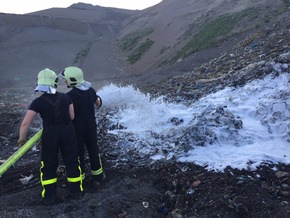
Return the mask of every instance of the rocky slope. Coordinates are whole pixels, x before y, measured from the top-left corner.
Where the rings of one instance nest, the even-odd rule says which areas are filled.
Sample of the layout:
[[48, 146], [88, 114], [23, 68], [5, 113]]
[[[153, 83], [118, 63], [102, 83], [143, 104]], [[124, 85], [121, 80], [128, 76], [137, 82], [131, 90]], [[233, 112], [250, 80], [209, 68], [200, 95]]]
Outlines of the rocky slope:
[[[265, 29], [259, 29], [238, 42], [232, 49], [225, 52], [219, 57], [212, 60], [191, 71], [165, 79], [156, 84], [145, 87], [144, 90], [154, 94], [168, 96], [176, 101], [181, 100], [187, 100], [192, 101], [210, 93], [214, 92], [227, 86], [240, 86], [255, 79], [263, 77], [273, 71], [275, 63], [289, 64], [290, 56], [290, 46], [289, 42], [290, 38], [290, 21], [289, 16], [290, 14], [289, 9], [286, 13], [278, 17], [277, 21], [271, 22]], [[290, 70], [286, 67], [282, 72], [287, 72]]]
[[[119, 44], [131, 64], [131, 67], [138, 73], [151, 72], [162, 66], [169, 66], [180, 62], [179, 65], [183, 65], [183, 70], [190, 70], [211, 59], [217, 57], [240, 39], [252, 31], [256, 31], [261, 26], [265, 26], [283, 12], [289, 6], [289, 2], [285, 1], [277, 1], [273, 2], [264, 0], [252, 1], [237, 1], [221, 0], [217, 1], [183, 0], [178, 1], [174, 0], [164, 0], [158, 5], [134, 14], [123, 22], [124, 26], [118, 35]], [[140, 48], [148, 45], [146, 52], [141, 53]], [[212, 51], [207, 49], [204, 53], [196, 53], [208, 48], [216, 48]], [[188, 57], [190, 61], [184, 62], [183, 60]], [[142, 54], [139, 61], [138, 55]], [[152, 41], [152, 45], [148, 43]], [[171, 67], [168, 71], [172, 71]], [[173, 66], [173, 69], [178, 70]]]

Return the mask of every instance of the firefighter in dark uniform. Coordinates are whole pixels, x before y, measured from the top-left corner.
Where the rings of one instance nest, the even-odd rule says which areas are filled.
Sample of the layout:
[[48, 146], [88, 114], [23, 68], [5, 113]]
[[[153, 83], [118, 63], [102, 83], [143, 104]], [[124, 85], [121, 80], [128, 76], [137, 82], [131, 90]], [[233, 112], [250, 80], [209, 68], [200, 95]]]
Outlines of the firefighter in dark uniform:
[[28, 130], [30, 125], [37, 113], [39, 113], [42, 119], [43, 131], [41, 139], [42, 143], [41, 154], [40, 180], [43, 189], [41, 195], [45, 204], [51, 204], [55, 203], [57, 195], [57, 178], [58, 156], [60, 150], [66, 169], [66, 174], [69, 187], [69, 197], [75, 199], [81, 198], [83, 189], [82, 184], [81, 169], [79, 163], [79, 156], [77, 142], [75, 136], [75, 132], [72, 120], [74, 117], [74, 110], [72, 102], [68, 95], [56, 91], [58, 77], [54, 72], [46, 68], [38, 73], [37, 87], [34, 92], [42, 92], [43, 94], [33, 100], [21, 124], [18, 143], [20, 147], [25, 143]]
[[97, 142], [97, 129], [95, 113], [95, 107], [98, 108], [101, 106], [102, 102], [101, 98], [97, 94], [95, 90], [91, 87], [91, 83], [84, 80], [83, 71], [77, 67], [72, 66], [64, 69], [64, 71], [60, 74], [66, 81], [67, 87], [72, 89], [67, 93], [73, 101], [75, 112], [75, 118], [73, 122], [76, 130], [78, 144], [80, 153], [80, 157], [81, 167], [83, 174], [83, 180], [85, 177], [86, 168], [85, 159], [85, 145], [89, 156], [90, 167], [91, 171], [90, 172], [92, 178], [100, 183], [104, 182], [105, 176], [103, 170]]

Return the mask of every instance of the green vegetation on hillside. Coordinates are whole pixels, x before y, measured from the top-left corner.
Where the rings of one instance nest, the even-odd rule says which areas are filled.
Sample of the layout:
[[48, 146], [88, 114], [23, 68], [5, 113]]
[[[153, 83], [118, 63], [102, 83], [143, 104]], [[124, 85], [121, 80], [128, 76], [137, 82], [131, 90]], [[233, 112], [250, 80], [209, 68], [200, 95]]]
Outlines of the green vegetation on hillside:
[[144, 38], [149, 35], [154, 31], [153, 28], [148, 28], [144, 30], [139, 30], [129, 34], [123, 37], [119, 43], [120, 48], [125, 51], [133, 51], [127, 56], [127, 60], [128, 60], [130, 64], [133, 64], [140, 60], [142, 56], [143, 55], [147, 52], [154, 43], [154, 41], [148, 38], [144, 41]]
[[[251, 8], [235, 14], [225, 15], [221, 16], [214, 20], [210, 22], [205, 24], [193, 37], [170, 61], [166, 62], [172, 64], [181, 58], [184, 58], [200, 50], [216, 46], [218, 41], [222, 38], [227, 36], [239, 23], [243, 18], [248, 17], [256, 17], [259, 12], [256, 8]], [[195, 25], [189, 25], [189, 29], [185, 33], [187, 37], [190, 31], [191, 32]]]
[[145, 37], [152, 33], [154, 31], [153, 28], [148, 28], [144, 30], [139, 30], [132, 33], [128, 34], [122, 38], [119, 44], [120, 48], [125, 51], [132, 50], [138, 43], [140, 41]]
[[283, 0], [285, 5], [285, 8], [289, 8], [290, 6], [290, 0]]
[[154, 41], [150, 39], [147, 38], [145, 42], [141, 43], [142, 44], [135, 49], [133, 51], [127, 58], [130, 64], [134, 64], [135, 63], [141, 59], [142, 55], [146, 53], [154, 43]]
[[160, 55], [161, 55], [167, 51], [169, 48], [170, 50], [170, 46], [164, 46], [160, 51]]
[[89, 42], [86, 47], [87, 48], [85, 48], [78, 52], [74, 61], [73, 64], [77, 65], [81, 67], [82, 64], [84, 59], [85, 59], [91, 48], [93, 44], [92, 42]]

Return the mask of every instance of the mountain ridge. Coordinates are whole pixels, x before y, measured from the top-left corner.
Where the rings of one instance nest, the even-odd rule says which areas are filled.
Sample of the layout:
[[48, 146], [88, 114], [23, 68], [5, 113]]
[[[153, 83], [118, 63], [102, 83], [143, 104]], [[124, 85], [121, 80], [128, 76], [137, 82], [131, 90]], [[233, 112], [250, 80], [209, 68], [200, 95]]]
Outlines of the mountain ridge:
[[[134, 11], [122, 9], [108, 8], [82, 3], [74, 4], [67, 8], [53, 8], [23, 15], [0, 14], [1, 29], [0, 49], [0, 70], [5, 73], [0, 74], [0, 87], [20, 85], [32, 85], [31, 82], [39, 70], [47, 67], [59, 72], [68, 65], [75, 65], [81, 67], [86, 74], [86, 79], [90, 80], [100, 86], [110, 83], [130, 83], [140, 86], [154, 84], [163, 79], [190, 71], [230, 50], [234, 45], [248, 35], [262, 28], [277, 18], [278, 15], [285, 12], [289, 2], [280, 0], [274, 3], [263, 0], [249, 1], [235, 1], [225, 0], [213, 1], [163, 0], [161, 3], [141, 11]], [[227, 27], [234, 19], [231, 29], [224, 32], [218, 32], [222, 29]], [[237, 17], [243, 18], [236, 22]]]

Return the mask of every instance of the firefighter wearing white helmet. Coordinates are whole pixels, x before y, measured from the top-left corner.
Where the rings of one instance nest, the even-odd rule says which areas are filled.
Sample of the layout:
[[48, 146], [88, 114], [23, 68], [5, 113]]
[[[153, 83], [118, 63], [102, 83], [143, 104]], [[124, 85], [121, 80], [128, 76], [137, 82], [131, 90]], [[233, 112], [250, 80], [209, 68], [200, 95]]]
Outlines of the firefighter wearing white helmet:
[[86, 147], [89, 156], [90, 166], [90, 173], [93, 179], [99, 182], [104, 182], [105, 176], [103, 170], [97, 142], [97, 130], [95, 114], [95, 107], [98, 108], [101, 106], [102, 102], [101, 98], [97, 94], [95, 90], [91, 87], [91, 83], [84, 80], [84, 75], [82, 70], [78, 67], [72, 66], [68, 66], [60, 75], [65, 78], [68, 87], [73, 88], [67, 93], [73, 101], [75, 112], [75, 118], [73, 121], [76, 131], [77, 138], [79, 149], [80, 155], [80, 159], [81, 167], [84, 180], [86, 173], [87, 169], [85, 159], [85, 149]]
[[82, 179], [81, 172], [78, 160], [79, 156], [78, 149], [74, 127], [72, 121], [74, 118], [74, 111], [72, 101], [67, 95], [56, 91], [57, 83], [57, 75], [53, 71], [46, 68], [39, 72], [35, 91], [39, 91], [43, 94], [34, 99], [30, 105], [22, 122], [20, 127], [18, 144], [21, 146], [25, 143], [27, 134], [31, 123], [36, 115], [39, 113], [42, 119], [43, 131], [41, 138], [42, 143], [41, 154], [40, 180], [42, 187], [41, 195], [44, 203], [50, 205], [55, 203], [57, 195], [57, 178], [58, 158], [58, 154], [60, 150], [66, 169], [66, 174], [69, 187], [69, 191], [70, 197], [79, 199], [82, 195]]

